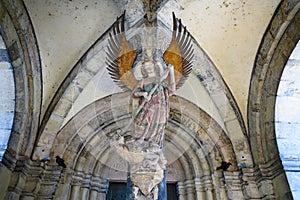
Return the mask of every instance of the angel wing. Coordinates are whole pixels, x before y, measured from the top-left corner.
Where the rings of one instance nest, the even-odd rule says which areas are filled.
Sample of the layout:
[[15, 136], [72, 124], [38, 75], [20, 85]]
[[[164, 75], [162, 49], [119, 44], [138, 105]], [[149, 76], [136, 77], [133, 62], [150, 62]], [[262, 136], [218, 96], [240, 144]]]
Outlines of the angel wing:
[[124, 27], [125, 15], [125, 10], [123, 15], [117, 18], [116, 22], [112, 26], [112, 33], [109, 33], [108, 46], [106, 61], [105, 61], [108, 67], [107, 68], [109, 74], [115, 83], [116, 82], [122, 89], [133, 89], [137, 84], [137, 80], [133, 74], [132, 69], [133, 64], [136, 57], [136, 53], [131, 47], [126, 38], [125, 33]]
[[175, 74], [176, 88], [178, 88], [183, 85], [184, 82], [190, 73], [192, 69], [192, 60], [194, 55], [194, 51], [192, 43], [192, 38], [189, 32], [187, 30], [185, 25], [183, 28], [183, 26], [180, 19], [176, 18], [174, 12], [173, 13], [173, 26], [172, 39], [168, 47], [164, 53], [163, 58], [166, 64], [172, 64], [174, 67]]

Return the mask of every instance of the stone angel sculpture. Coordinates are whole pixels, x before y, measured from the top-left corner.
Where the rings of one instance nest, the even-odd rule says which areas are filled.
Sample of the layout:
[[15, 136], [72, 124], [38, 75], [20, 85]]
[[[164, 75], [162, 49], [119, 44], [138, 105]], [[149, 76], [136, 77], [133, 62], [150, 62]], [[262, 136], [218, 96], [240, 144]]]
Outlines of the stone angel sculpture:
[[[124, 90], [130, 90], [133, 101], [137, 102], [137, 106], [133, 110], [132, 118], [128, 126], [133, 125], [132, 133], [129, 140], [124, 140], [122, 134], [118, 135], [122, 138], [117, 141], [119, 145], [119, 152], [129, 161], [131, 170], [131, 177], [134, 187], [138, 187], [142, 194], [146, 196], [151, 194], [152, 189], [158, 185], [164, 178], [165, 162], [163, 154], [164, 138], [164, 132], [169, 114], [169, 97], [174, 94], [175, 90], [182, 85], [192, 70], [192, 62], [194, 54], [191, 35], [182, 24], [180, 19], [176, 18], [173, 12], [173, 28], [171, 41], [161, 57], [161, 59], [157, 59], [148, 55], [144, 56], [140, 56], [143, 60], [137, 61], [137, 53], [131, 46], [126, 37], [125, 30], [125, 11], [122, 16], [117, 18], [116, 22], [113, 24], [111, 33], [109, 35], [106, 63], [108, 72], [114, 82]], [[134, 69], [139, 67], [142, 75], [141, 79], [137, 78], [134, 73]], [[144, 172], [148, 172], [150, 182], [146, 184]], [[143, 172], [143, 178], [139, 179], [137, 172]], [[145, 163], [151, 163], [151, 165], [145, 165]], [[155, 196], [161, 196], [163, 195], [153, 194]], [[155, 168], [154, 164], [158, 165]], [[147, 168], [146, 166], [152, 166]], [[136, 189], [131, 191], [137, 191]]]

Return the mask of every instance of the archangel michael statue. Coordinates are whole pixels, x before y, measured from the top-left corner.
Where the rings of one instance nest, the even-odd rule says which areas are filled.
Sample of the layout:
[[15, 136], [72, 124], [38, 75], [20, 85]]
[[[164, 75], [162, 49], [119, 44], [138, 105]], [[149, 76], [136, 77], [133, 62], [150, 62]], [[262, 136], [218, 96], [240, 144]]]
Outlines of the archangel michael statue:
[[[122, 16], [117, 18], [116, 22], [113, 24], [108, 43], [106, 63], [108, 72], [111, 77], [122, 89], [131, 91], [132, 113], [132, 117], [125, 129], [120, 129], [112, 138], [112, 144], [114, 148], [128, 163], [129, 167], [128, 172], [127, 189], [126, 200], [133, 200], [140, 199], [163, 200], [167, 200], [166, 185], [166, 160], [164, 147], [165, 129], [169, 114], [169, 97], [174, 94], [175, 90], [182, 85], [192, 70], [192, 61], [194, 54], [191, 35], [173, 12], [173, 26], [172, 39], [167, 48], [162, 55], [157, 55], [157, 49], [142, 47], [141, 55], [137, 57], [137, 52], [131, 46], [125, 35], [125, 11]], [[141, 76], [137, 78], [134, 72], [139, 69]]]

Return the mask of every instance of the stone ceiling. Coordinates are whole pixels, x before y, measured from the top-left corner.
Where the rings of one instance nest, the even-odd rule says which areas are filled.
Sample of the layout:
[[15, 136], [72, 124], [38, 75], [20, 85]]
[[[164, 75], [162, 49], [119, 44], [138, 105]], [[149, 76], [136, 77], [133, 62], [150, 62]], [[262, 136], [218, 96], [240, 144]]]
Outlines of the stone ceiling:
[[[192, 0], [188, 1], [174, 0], [169, 1], [158, 1], [159, 5], [155, 7], [158, 11], [158, 18], [165, 22], [167, 26], [171, 24], [171, 13], [173, 10], [188, 28], [197, 42], [204, 50], [222, 75], [231, 92], [232, 92], [242, 114], [245, 120], [246, 114], [247, 98], [250, 79], [254, 59], [262, 36], [275, 9], [280, 0], [272, 1], [265, 1], [261, 0], [256, 2], [235, 0], [215, 1], [200, 1]], [[143, 2], [137, 0], [127, 1], [108, 1], [104, 0], [100, 1], [95, 0], [83, 1], [77, 0], [72, 1], [56, 2], [45, 0], [24, 0], [34, 26], [38, 42], [42, 60], [43, 76], [43, 101], [42, 114], [44, 114], [55, 92], [70, 71], [95, 41], [107, 30], [117, 17], [126, 9], [129, 16], [127, 20], [134, 20], [144, 15]]]
[[[163, 46], [170, 38], [171, 30], [171, 14], [173, 10], [193, 36], [195, 54], [193, 71], [185, 85], [177, 91], [171, 100], [171, 112], [166, 131], [167, 151], [168, 157], [181, 172], [175, 181], [185, 179], [183, 184], [187, 187], [204, 183], [209, 195], [213, 193], [212, 184], [218, 189], [217, 193], [225, 192], [224, 178], [229, 195], [249, 195], [254, 198], [265, 197], [264, 190], [271, 191], [268, 197], [282, 196], [286, 193], [276, 190], [282, 187], [281, 180], [285, 180], [277, 149], [274, 126], [274, 117], [277, 86], [286, 60], [300, 37], [299, 24], [299, 1], [244, 1], [238, 0], [186, 1], [176, 0], [148, 2], [136, 0], [120, 1], [72, 0], [61, 2], [42, 0], [4, 1], [0, 3], [2, 36], [10, 54], [14, 71], [16, 92], [15, 117], [11, 136], [3, 163], [13, 170], [21, 163], [40, 167], [40, 160], [48, 155], [52, 159], [42, 170], [60, 172], [56, 175], [57, 180], [64, 176], [85, 182], [82, 176], [89, 177], [91, 171], [96, 179], [108, 172], [109, 158], [111, 149], [105, 141], [116, 129], [124, 126], [130, 117], [128, 94], [115, 86], [107, 73], [105, 61], [108, 34], [111, 24], [126, 10], [126, 28], [129, 41], [134, 44], [138, 35], [153, 25], [158, 25], [162, 31], [158, 38], [158, 43]], [[58, 154], [67, 161], [68, 171], [59, 170], [53, 157]], [[215, 168], [222, 161], [229, 161], [234, 164], [225, 172], [219, 173]], [[48, 184], [46, 179], [42, 186], [57, 189], [55, 185]], [[67, 184], [58, 183], [59, 191], [64, 191]], [[247, 191], [242, 190], [240, 181], [247, 184]], [[145, 12], [150, 23], [144, 23]], [[288, 188], [288, 184], [283, 184], [284, 190]], [[57, 196], [66, 195], [58, 191]], [[72, 190], [77, 187], [75, 182]], [[17, 182], [13, 187], [19, 187]]]

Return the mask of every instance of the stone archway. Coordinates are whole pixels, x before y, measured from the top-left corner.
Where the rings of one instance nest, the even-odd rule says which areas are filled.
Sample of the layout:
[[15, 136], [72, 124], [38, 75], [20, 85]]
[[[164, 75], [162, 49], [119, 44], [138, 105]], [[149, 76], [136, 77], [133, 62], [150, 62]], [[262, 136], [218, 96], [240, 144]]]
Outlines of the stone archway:
[[0, 2], [0, 32], [2, 36], [8, 52], [13, 70], [15, 86], [15, 109], [13, 125], [9, 141], [0, 166], [2, 172], [1, 177], [2, 182], [1, 184], [2, 190], [8, 192], [0, 194], [0, 198], [11, 199], [19, 199], [23, 192], [32, 192], [33, 188], [29, 185], [24, 184], [27, 180], [25, 173], [33, 169], [25, 165], [31, 162], [30, 159], [38, 131], [41, 103], [42, 86], [40, 57], [37, 42], [32, 24], [23, 1], [19, 0], [13, 1], [6, 0]]
[[1, 10], [0, 31], [8, 51], [13, 69], [15, 85], [15, 95], [16, 97], [14, 123], [6, 154], [4, 155], [3, 162], [8, 168], [13, 169], [17, 159], [23, 159], [23, 156], [30, 158], [38, 130], [41, 102], [42, 83], [41, 80], [41, 70], [39, 52], [32, 23], [31, 22], [24, 4], [22, 0], [17, 0], [15, 1], [1, 1], [0, 6]]
[[[84, 92], [89, 90], [90, 83], [99, 81], [99, 74], [101, 74], [102, 83], [107, 86], [105, 93], [107, 95], [121, 91], [107, 85], [113, 85], [107, 74], [105, 62], [107, 42], [107, 33], [104, 33], [91, 47], [75, 66], [56, 94], [41, 124], [38, 141], [37, 139], [33, 157], [35, 161], [49, 155], [52, 144], [56, 137], [58, 132], [63, 128], [64, 124], [81, 109], [77, 109], [73, 114], [71, 111], [82, 96]], [[204, 103], [203, 108], [209, 110], [207, 104], [212, 104], [217, 111], [211, 115], [216, 114], [213, 118], [218, 118], [218, 122], [223, 128], [230, 138], [238, 158], [239, 162], [245, 162], [247, 166], [253, 166], [246, 130], [238, 107], [228, 87], [222, 78], [215, 65], [205, 52], [195, 40], [195, 57], [192, 75], [197, 86], [191, 86], [189, 93], [186, 97], [193, 96], [191, 93], [198, 93], [198, 90], [205, 90], [205, 95], [208, 95], [209, 101]], [[138, 39], [143, 33], [139, 32], [142, 28], [141, 22], [136, 22], [127, 33], [130, 35], [129, 40], [136, 47], [139, 43]], [[168, 45], [169, 40], [164, 39], [172, 36], [170, 31], [166, 26], [161, 26], [159, 31], [164, 33], [165, 37], [159, 37], [157, 43], [164, 45]], [[80, 106], [85, 106], [95, 99], [91, 98], [86, 98], [84, 102], [88, 103]], [[198, 96], [195, 98], [202, 98]]]
[[282, 182], [288, 183], [287, 182], [279, 156], [276, 140], [275, 131], [275, 105], [277, 90], [282, 72], [289, 56], [300, 38], [300, 11], [300, 3], [297, 1], [291, 1], [285, 0], [279, 5], [266, 31], [257, 54], [252, 75], [249, 93], [248, 110], [248, 120], [251, 145], [253, 155], [255, 164], [259, 167], [263, 177], [272, 177], [272, 183], [274, 188], [273, 195], [271, 192], [268, 196], [281, 199], [284, 196], [291, 198], [288, 184], [282, 184]]
[[[126, 177], [126, 162], [110, 148], [110, 135], [119, 128], [125, 126], [129, 120], [130, 116], [127, 99], [128, 93], [117, 93], [96, 101], [83, 109], [68, 123], [62, 128], [57, 137], [51, 150], [52, 157], [58, 155], [63, 157], [68, 168], [60, 172], [59, 167], [49, 164], [49, 170], [53, 174], [57, 174], [58, 185], [49, 185], [46, 179], [40, 184], [44, 191], [57, 191], [54, 197], [75, 199], [81, 198], [83, 194], [85, 198], [104, 197], [107, 189], [108, 180], [113, 180], [124, 181]], [[193, 104], [182, 98], [178, 97], [171, 97], [171, 114], [166, 131], [166, 150], [169, 157], [170, 164], [177, 165], [176, 169], [182, 175], [177, 177], [169, 170], [169, 178], [178, 183], [179, 193], [183, 197], [190, 199], [194, 199], [211, 198], [222, 199], [227, 196], [226, 191], [232, 196], [238, 195], [243, 196], [242, 188], [238, 191], [232, 185], [232, 177], [238, 178], [236, 157], [231, 142], [220, 126], [204, 112]], [[233, 165], [225, 175], [221, 172], [215, 170], [221, 161], [230, 161]], [[118, 104], [111, 104], [113, 99], [118, 99]], [[184, 107], [183, 111], [177, 108]], [[224, 180], [227, 184], [227, 189], [224, 184]], [[229, 177], [227, 180], [225, 176]]]

